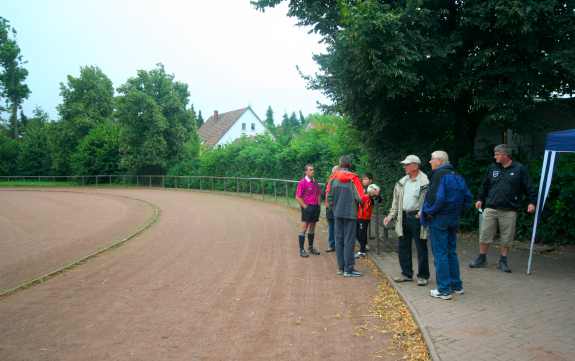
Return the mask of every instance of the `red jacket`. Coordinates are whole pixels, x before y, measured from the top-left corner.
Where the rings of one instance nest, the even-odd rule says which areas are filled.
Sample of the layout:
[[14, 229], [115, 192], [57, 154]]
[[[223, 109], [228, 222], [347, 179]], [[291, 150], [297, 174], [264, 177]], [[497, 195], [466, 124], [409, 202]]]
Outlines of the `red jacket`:
[[372, 216], [374, 204], [374, 200], [370, 197], [368, 200], [358, 205], [358, 220], [370, 220]]

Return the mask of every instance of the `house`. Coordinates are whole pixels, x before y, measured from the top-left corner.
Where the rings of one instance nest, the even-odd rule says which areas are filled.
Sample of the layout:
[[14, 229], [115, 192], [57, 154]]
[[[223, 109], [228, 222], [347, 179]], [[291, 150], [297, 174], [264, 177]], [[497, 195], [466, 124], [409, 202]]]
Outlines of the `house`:
[[262, 134], [268, 133], [267, 129], [259, 118], [249, 106], [248, 107], [219, 114], [217, 109], [205, 122], [198, 131], [200, 137], [203, 143], [210, 147], [217, 146], [222, 146], [233, 142], [244, 135], [250, 137]]

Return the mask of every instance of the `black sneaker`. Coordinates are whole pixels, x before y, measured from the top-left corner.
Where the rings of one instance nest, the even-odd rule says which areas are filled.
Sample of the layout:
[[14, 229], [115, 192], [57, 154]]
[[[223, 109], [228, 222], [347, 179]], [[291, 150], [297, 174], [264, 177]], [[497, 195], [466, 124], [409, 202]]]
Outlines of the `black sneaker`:
[[469, 264], [469, 267], [472, 268], [482, 268], [486, 267], [487, 263], [486, 257], [481, 255], [478, 255], [476, 259]]
[[325, 250], [326, 253], [334, 252], [335, 250], [335, 248], [331, 248], [331, 247]]
[[320, 255], [320, 252], [313, 248], [309, 248], [308, 251], [310, 254], [315, 255]]
[[506, 273], [510, 273], [512, 272], [508, 265], [506, 261], [501, 261], [501, 259], [498, 263], [497, 269], [501, 271]]
[[300, 249], [300, 257], [309, 257], [309, 254], [304, 250], [306, 249]]

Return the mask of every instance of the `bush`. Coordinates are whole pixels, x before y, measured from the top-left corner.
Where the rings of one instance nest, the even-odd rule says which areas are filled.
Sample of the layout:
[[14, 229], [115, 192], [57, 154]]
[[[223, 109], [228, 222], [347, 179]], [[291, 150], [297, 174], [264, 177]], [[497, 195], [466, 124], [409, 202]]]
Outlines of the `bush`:
[[71, 157], [72, 168], [75, 175], [110, 175], [119, 173], [120, 152], [119, 151], [120, 145], [119, 138], [120, 130], [117, 124], [110, 122], [105, 122], [92, 129], [82, 140]]
[[7, 132], [0, 128], [0, 176], [6, 176], [16, 174], [16, 167], [19, 150], [18, 142], [8, 136]]

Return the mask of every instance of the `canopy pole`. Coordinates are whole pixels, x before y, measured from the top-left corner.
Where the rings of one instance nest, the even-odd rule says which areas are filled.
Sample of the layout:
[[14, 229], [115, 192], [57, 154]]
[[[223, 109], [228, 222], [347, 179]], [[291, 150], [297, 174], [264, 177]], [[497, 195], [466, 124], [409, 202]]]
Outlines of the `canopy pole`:
[[527, 269], [527, 273], [528, 275], [532, 274], [532, 262], [534, 246], [538, 224], [548, 195], [551, 183], [554, 169], [556, 152], [547, 150], [546, 149], [542, 166], [541, 176], [536, 207], [531, 239], [530, 246], [530, 250]]

